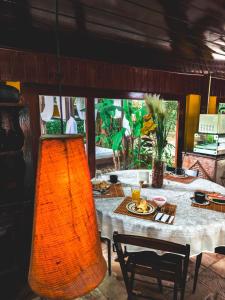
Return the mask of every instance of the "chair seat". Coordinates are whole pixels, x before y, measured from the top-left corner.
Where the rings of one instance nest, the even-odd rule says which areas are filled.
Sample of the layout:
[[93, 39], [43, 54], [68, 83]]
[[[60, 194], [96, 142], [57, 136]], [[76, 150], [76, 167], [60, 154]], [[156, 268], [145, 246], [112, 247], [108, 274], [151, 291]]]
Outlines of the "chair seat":
[[139, 274], [156, 278], [160, 278], [162, 280], [172, 281], [176, 280], [179, 285], [182, 281], [182, 276], [179, 275], [182, 273], [182, 262], [183, 258], [182, 256], [170, 253], [166, 253], [162, 255], [158, 255], [155, 251], [142, 251], [140, 252], [134, 252], [128, 254], [127, 266], [128, 272], [132, 272]]

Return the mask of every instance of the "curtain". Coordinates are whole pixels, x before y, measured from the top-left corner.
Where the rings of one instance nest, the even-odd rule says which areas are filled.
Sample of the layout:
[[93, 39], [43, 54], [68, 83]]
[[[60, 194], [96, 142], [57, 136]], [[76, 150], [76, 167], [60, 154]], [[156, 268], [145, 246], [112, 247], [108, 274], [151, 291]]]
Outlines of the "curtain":
[[52, 96], [45, 96], [43, 97], [44, 99], [44, 110], [42, 111], [40, 115], [41, 115], [41, 119], [46, 122], [50, 121], [53, 115], [54, 107], [54, 97]]
[[[66, 112], [65, 101], [65, 97], [61, 97], [62, 101], [62, 119], [65, 120], [66, 120]], [[58, 95], [56, 98], [55, 96], [57, 104], [60, 115], [61, 118], [60, 102], [60, 98]]]
[[[122, 112], [116, 109], [115, 116], [114, 118], [121, 118], [122, 116]], [[121, 99], [114, 99], [114, 105], [117, 106], [121, 107]]]
[[129, 124], [129, 122], [125, 116], [123, 118], [123, 123], [122, 121], [123, 128], [125, 128], [126, 129], [125, 134], [127, 136], [131, 135], [131, 130]]

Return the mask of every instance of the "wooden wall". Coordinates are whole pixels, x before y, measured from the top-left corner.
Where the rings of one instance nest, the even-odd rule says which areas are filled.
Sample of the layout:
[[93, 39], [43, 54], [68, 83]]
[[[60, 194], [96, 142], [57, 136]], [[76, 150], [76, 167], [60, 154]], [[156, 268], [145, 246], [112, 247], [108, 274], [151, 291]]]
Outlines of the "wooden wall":
[[[181, 153], [183, 149], [184, 139], [184, 128], [185, 104], [186, 95], [191, 94], [197, 94], [202, 95], [201, 106], [201, 113], [207, 112], [207, 101], [209, 76], [175, 73], [173, 72], [154, 70], [147, 68], [135, 67], [127, 65], [115, 64], [97, 61], [68, 57], [61, 57], [61, 74], [60, 78], [57, 74], [57, 69], [56, 56], [54, 55], [17, 50], [0, 49], [0, 81], [20, 81], [22, 86], [22, 92], [24, 101], [29, 108], [31, 121], [30, 128], [32, 135], [30, 136], [34, 163], [34, 167], [37, 160], [38, 144], [40, 133], [39, 112], [38, 95], [58, 95], [58, 90], [57, 85], [60, 79], [62, 87], [62, 94], [65, 96], [84, 96], [91, 101], [96, 97], [127, 98], [143, 98], [143, 93], [148, 92], [155, 93], [159, 93], [167, 99], [179, 100], [179, 120], [177, 154], [177, 162], [180, 166], [182, 161]], [[225, 89], [224, 80], [212, 78], [211, 91], [211, 95], [222, 97], [225, 93]], [[93, 113], [90, 108], [88, 111], [90, 124], [93, 123], [92, 117]], [[89, 154], [94, 148], [94, 141], [89, 142]], [[89, 130], [90, 137], [94, 135]]]
[[[87, 60], [75, 58], [63, 57], [61, 60], [61, 81], [63, 85], [78, 87], [117, 90], [123, 91], [154, 92], [166, 94], [185, 95], [191, 93], [201, 93], [201, 81], [203, 76], [199, 75], [191, 75], [175, 73], [164, 71], [159, 71], [146, 68], [135, 67], [126, 65], [120, 65], [97, 61]], [[18, 80], [24, 83], [29, 83], [55, 85], [58, 81], [57, 75], [56, 56], [54, 55], [4, 49], [0, 49], [0, 80], [4, 81], [9, 80], [16, 81]]]

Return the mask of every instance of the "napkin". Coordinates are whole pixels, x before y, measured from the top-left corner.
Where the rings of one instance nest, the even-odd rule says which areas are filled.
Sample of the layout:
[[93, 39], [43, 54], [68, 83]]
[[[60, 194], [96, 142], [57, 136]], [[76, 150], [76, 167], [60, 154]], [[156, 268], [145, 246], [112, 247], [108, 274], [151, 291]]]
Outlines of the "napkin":
[[165, 222], [171, 224], [169, 223], [173, 223], [172, 222], [174, 218], [175, 217], [167, 214], [162, 213], [158, 213], [155, 218], [156, 221], [159, 221], [165, 223]]

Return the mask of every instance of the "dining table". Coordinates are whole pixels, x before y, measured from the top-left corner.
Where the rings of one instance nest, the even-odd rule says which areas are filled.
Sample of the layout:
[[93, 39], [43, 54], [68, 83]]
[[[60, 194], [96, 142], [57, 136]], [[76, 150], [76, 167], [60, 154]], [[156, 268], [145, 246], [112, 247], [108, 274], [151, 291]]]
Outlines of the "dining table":
[[[95, 204], [99, 229], [101, 236], [111, 240], [113, 239], [113, 232], [116, 231], [122, 234], [127, 234], [143, 236], [169, 241], [181, 244], [190, 244], [190, 256], [197, 255], [205, 251], [214, 252], [215, 247], [225, 244], [225, 213], [192, 206], [192, 202], [191, 198], [196, 190], [204, 190], [210, 192], [217, 192], [225, 195], [225, 188], [217, 183], [201, 178], [197, 178], [190, 183], [183, 183], [165, 179], [164, 180], [162, 188], [155, 188], [151, 187], [151, 170], [145, 170], [143, 171], [149, 172], [150, 185], [141, 189], [141, 196], [151, 199], [156, 196], [163, 196], [167, 198], [167, 202], [177, 206], [176, 213], [173, 224], [162, 223], [151, 220], [147, 220], [131, 216], [115, 213], [116, 209], [124, 199], [124, 197], [100, 198], [95, 197]], [[131, 187], [139, 184], [139, 175], [143, 170], [124, 170], [120, 171], [116, 171], [102, 175], [102, 180], [109, 180], [109, 175], [114, 174], [118, 175], [118, 179], [122, 186], [125, 196], [131, 196]]]

